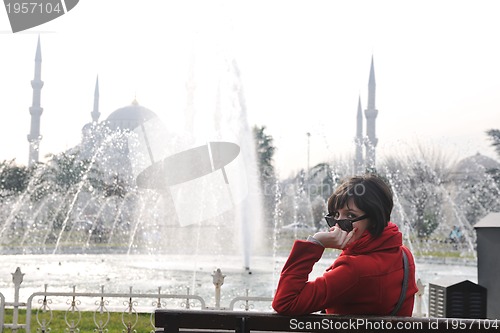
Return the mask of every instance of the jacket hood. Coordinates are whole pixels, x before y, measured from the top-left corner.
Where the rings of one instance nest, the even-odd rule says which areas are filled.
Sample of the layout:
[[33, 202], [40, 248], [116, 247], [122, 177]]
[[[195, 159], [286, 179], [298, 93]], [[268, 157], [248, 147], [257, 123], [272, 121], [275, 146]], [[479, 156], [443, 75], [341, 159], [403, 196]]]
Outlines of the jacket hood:
[[381, 235], [377, 237], [375, 237], [367, 230], [363, 233], [361, 237], [347, 246], [342, 253], [347, 255], [352, 254], [361, 254], [394, 248], [402, 246], [402, 235], [398, 228], [396, 224], [389, 222], [387, 226], [384, 229]]

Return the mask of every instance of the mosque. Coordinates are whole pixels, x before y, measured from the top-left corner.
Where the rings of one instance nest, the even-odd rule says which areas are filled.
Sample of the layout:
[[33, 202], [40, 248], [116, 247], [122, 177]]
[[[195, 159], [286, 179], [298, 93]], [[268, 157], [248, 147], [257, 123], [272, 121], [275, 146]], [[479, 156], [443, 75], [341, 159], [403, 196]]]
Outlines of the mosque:
[[[368, 103], [367, 107], [364, 111], [364, 115], [366, 119], [366, 134], [363, 136], [363, 116], [361, 104], [361, 97], [359, 98], [356, 122], [355, 151], [353, 165], [355, 174], [363, 173], [366, 170], [375, 170], [377, 138], [376, 137], [376, 119], [378, 112], [375, 106], [375, 98], [376, 88], [373, 56], [372, 58], [369, 78], [368, 93]], [[38, 37], [35, 59], [35, 71], [34, 78], [31, 82], [33, 93], [32, 105], [29, 109], [31, 116], [31, 121], [30, 132], [27, 137], [29, 144], [29, 148], [28, 167], [39, 161], [39, 148], [42, 138], [40, 131], [40, 120], [43, 110], [40, 103], [41, 97], [41, 92], [44, 83], [41, 78], [41, 69], [42, 63], [40, 39]], [[141, 105], [135, 99], [130, 105], [120, 108], [111, 113], [104, 122], [110, 130], [123, 129], [132, 130], [148, 120], [157, 117], [154, 112]], [[91, 122], [83, 126], [82, 132], [84, 142], [91, 129], [93, 124], [99, 124], [101, 114], [99, 110], [99, 82], [97, 77], [95, 85], [93, 109], [91, 113]], [[363, 156], [363, 147], [366, 153]]]
[[[367, 106], [363, 113], [360, 96], [358, 100], [356, 119], [356, 132], [354, 140], [354, 158], [352, 162], [354, 174], [361, 174], [367, 171], [374, 171], [376, 164], [376, 149], [378, 141], [376, 134], [376, 120], [378, 113], [376, 106], [376, 84], [373, 55], [372, 55], [368, 84]], [[39, 147], [42, 137], [40, 133], [40, 119], [44, 109], [40, 106], [41, 92], [44, 83], [41, 79], [41, 66], [42, 62], [40, 40], [39, 37], [36, 49], [34, 78], [31, 82], [33, 93], [32, 105], [29, 109], [31, 116], [30, 132], [27, 137], [29, 144], [29, 155], [28, 162], [29, 166], [39, 161]], [[132, 130], [148, 120], [157, 117], [155, 113], [134, 100], [130, 105], [118, 109], [111, 113], [104, 122], [110, 130], [118, 129], [127, 130]], [[91, 122], [85, 125], [82, 130], [84, 140], [92, 125], [100, 123], [99, 98], [99, 82], [96, 78], [93, 109], [91, 113]], [[469, 165], [471, 159], [483, 166], [485, 158], [488, 163], [498, 165], [496, 161], [478, 154], [466, 159]]]
[[[41, 79], [41, 65], [42, 61], [41, 52], [40, 38], [38, 38], [35, 59], [35, 71], [34, 78], [31, 82], [33, 93], [32, 105], [29, 109], [31, 116], [31, 121], [30, 132], [27, 137], [29, 144], [29, 148], [28, 167], [39, 161], [39, 148], [42, 137], [40, 130], [40, 120], [43, 110], [40, 103], [41, 97], [41, 92], [44, 83]], [[141, 105], [134, 99], [131, 105], [119, 108], [110, 114], [104, 122], [109, 130], [115, 130], [120, 129], [123, 130], [132, 130], [149, 120], [157, 117], [155, 113], [147, 108]], [[93, 109], [91, 113], [91, 122], [84, 125], [82, 129], [83, 141], [88, 140], [92, 130], [92, 125], [99, 124], [101, 114], [99, 110], [99, 82], [97, 77], [95, 85]]]

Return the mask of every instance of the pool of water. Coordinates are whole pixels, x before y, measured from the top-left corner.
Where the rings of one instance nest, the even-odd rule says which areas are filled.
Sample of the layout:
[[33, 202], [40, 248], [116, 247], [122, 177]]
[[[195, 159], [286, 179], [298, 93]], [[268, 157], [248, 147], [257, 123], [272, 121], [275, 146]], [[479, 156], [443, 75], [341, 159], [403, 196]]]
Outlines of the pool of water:
[[[19, 267], [24, 274], [19, 295], [21, 301], [26, 301], [33, 293], [43, 291], [45, 283], [49, 292], [71, 292], [74, 285], [77, 292], [100, 293], [102, 285], [106, 293], [128, 293], [132, 286], [134, 293], [157, 293], [160, 286], [162, 293], [185, 294], [188, 287], [190, 293], [201, 296], [208, 306], [214, 306], [215, 292], [212, 274], [218, 267], [226, 276], [221, 291], [221, 306], [227, 306], [234, 297], [245, 295], [247, 288], [250, 296], [259, 296], [272, 297], [276, 286], [280, 271], [287, 257], [270, 257], [264, 256], [252, 258], [250, 271], [244, 269], [241, 257], [224, 255], [219, 256], [165, 255], [116, 255], [2, 255], [2, 264], [0, 268], [0, 292], [4, 295], [7, 302], [13, 301], [14, 287], [11, 274]], [[470, 263], [433, 261], [429, 260], [422, 261], [417, 260], [417, 277], [426, 285], [425, 292], [427, 292], [429, 282], [438, 284], [442, 281], [458, 281], [469, 280], [477, 284], [477, 266]], [[318, 277], [330, 265], [335, 255], [323, 257], [315, 266], [310, 278]], [[268, 304], [255, 304], [255, 308], [261, 310], [271, 310]], [[427, 312], [427, 293], [423, 298], [423, 312]]]

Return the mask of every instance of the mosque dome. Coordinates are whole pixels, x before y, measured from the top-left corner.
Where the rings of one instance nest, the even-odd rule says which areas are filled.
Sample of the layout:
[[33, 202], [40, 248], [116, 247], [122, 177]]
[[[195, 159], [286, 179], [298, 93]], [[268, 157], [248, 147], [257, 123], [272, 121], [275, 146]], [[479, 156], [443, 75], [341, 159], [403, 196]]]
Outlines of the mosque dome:
[[91, 141], [94, 136], [97, 125], [97, 123], [91, 122], [89, 122], [84, 125], [81, 130], [82, 136], [82, 142], [86, 142]]
[[491, 169], [500, 169], [500, 163], [494, 159], [486, 156], [479, 153], [475, 153], [477, 154], [465, 158], [458, 162], [455, 168], [454, 173], [457, 178], [464, 180], [469, 179], [473, 179], [481, 176], [487, 171]]
[[139, 105], [139, 104], [135, 98], [131, 105], [120, 108], [110, 114], [106, 120], [106, 121], [110, 129], [120, 129], [124, 130], [127, 129], [131, 131], [138, 127], [140, 125], [149, 120], [158, 117], [154, 112], [143, 106]]
[[92, 130], [93, 124], [91, 123], [86, 123], [82, 128], [82, 132], [84, 135], [90, 133]]
[[486, 170], [496, 168], [500, 168], [500, 163], [492, 158], [486, 156], [479, 153], [476, 154], [463, 159], [457, 164], [457, 171], [468, 172], [476, 172], [482, 170]]

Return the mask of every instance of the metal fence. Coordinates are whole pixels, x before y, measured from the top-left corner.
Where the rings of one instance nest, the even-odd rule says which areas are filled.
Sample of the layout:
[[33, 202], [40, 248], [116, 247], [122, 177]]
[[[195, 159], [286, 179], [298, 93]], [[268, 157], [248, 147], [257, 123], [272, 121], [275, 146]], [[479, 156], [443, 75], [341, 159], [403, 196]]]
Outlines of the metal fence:
[[[201, 296], [190, 294], [190, 289], [186, 288], [186, 294], [177, 294], [163, 293], [159, 286], [157, 293], [135, 293], [132, 286], [127, 293], [107, 293], [102, 285], [100, 292], [77, 292], [74, 285], [71, 292], [60, 292], [48, 291], [46, 284], [44, 291], [32, 293], [25, 302], [20, 302], [19, 292], [24, 276], [19, 266], [12, 275], [12, 280], [14, 284], [14, 302], [6, 302], [4, 294], [0, 293], [0, 333], [5, 329], [9, 329], [14, 333], [19, 331], [45, 333], [51, 331], [51, 325], [55, 308], [64, 313], [65, 331], [69, 333], [79, 333], [83, 311], [91, 313], [93, 321], [95, 333], [108, 333], [111, 313], [120, 313], [124, 333], [135, 332], [139, 321], [139, 313], [149, 314], [149, 332], [155, 332], [154, 317], [155, 310], [170, 308], [190, 309], [233, 310], [237, 307], [246, 311], [253, 310], [255, 302], [267, 302], [271, 312], [272, 297], [250, 296], [247, 288], [244, 296], [239, 296], [232, 299], [227, 307], [221, 307], [221, 287], [224, 282], [225, 275], [218, 269], [212, 273], [215, 296], [214, 306], [209, 306]], [[422, 300], [424, 285], [418, 280], [419, 291], [416, 296], [415, 316], [422, 317]], [[12, 322], [5, 323], [6, 309], [12, 309]], [[20, 322], [19, 312], [21, 308], [26, 310], [26, 319], [24, 324]], [[140, 301], [150, 301], [148, 306], [139, 306]], [[34, 322], [36, 327], [31, 327]]]
[[[43, 333], [51, 331], [51, 325], [53, 318], [53, 312], [56, 304], [55, 300], [59, 301], [57, 307], [64, 313], [65, 331], [69, 333], [79, 333], [83, 311], [92, 313], [95, 333], [107, 333], [111, 312], [121, 313], [121, 322], [123, 326], [123, 332], [135, 332], [138, 324], [139, 313], [149, 313], [150, 332], [154, 332], [154, 310], [163, 308], [178, 307], [188, 309], [193, 308], [200, 309], [233, 310], [238, 303], [240, 308], [248, 311], [253, 308], [253, 302], [266, 302], [271, 303], [273, 297], [260, 297], [250, 296], [247, 289], [245, 295], [232, 299], [227, 308], [220, 307], [221, 289], [225, 275], [218, 269], [212, 273], [215, 290], [215, 303], [213, 307], [208, 306], [202, 297], [191, 294], [188, 287], [185, 294], [173, 294], [163, 293], [160, 286], [157, 293], [134, 293], [132, 286], [127, 293], [106, 293], [103, 285], [98, 293], [87, 292], [76, 292], [76, 287], [70, 292], [59, 292], [47, 291], [47, 284], [43, 291], [34, 293], [29, 296], [26, 302], [20, 302], [19, 293], [24, 274], [19, 267], [11, 274], [14, 285], [14, 302], [5, 302], [5, 296], [0, 292], [0, 333], [5, 329], [9, 329], [14, 333], [23, 330], [27, 332], [38, 332]], [[12, 309], [12, 322], [5, 323], [5, 309]], [[20, 323], [19, 313], [20, 309], [26, 309], [26, 323]], [[149, 306], [141, 308], [138, 300], [149, 300]], [[34, 321], [36, 327], [31, 327]]]

